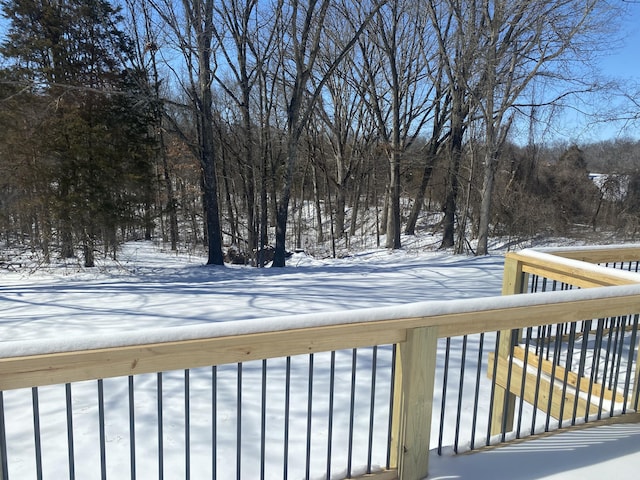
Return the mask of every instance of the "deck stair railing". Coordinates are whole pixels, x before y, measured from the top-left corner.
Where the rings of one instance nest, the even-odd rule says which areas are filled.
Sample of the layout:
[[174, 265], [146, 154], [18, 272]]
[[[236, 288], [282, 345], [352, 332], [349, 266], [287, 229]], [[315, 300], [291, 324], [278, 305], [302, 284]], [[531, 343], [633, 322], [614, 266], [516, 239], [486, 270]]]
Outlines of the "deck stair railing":
[[428, 475], [429, 449], [461, 451], [597, 419], [632, 413], [638, 408], [638, 317], [640, 313], [640, 276], [636, 273], [640, 247], [611, 247], [593, 249], [515, 252], [506, 255], [502, 297], [435, 302], [344, 312], [238, 322], [84, 339], [81, 344], [61, 341], [3, 342], [0, 346], [0, 480], [38, 478], [225, 478], [340, 478], [418, 479]]
[[[525, 402], [534, 406], [530, 434], [536, 433], [536, 413], [542, 413], [544, 431], [550, 431], [552, 419], [557, 422], [557, 428], [626, 413], [630, 409], [637, 410], [639, 398], [637, 361], [638, 313], [624, 315], [592, 315], [578, 321], [566, 322], [559, 315], [557, 323], [520, 330], [502, 331], [496, 355], [490, 354], [488, 373], [496, 385], [496, 396], [494, 400], [492, 433], [504, 436], [505, 432], [514, 430], [516, 402], [520, 416]], [[559, 249], [548, 251], [525, 251], [506, 255], [502, 294], [537, 293], [551, 291], [565, 291], [606, 286], [625, 285], [637, 283], [640, 253], [636, 247], [601, 247], [577, 249]], [[522, 419], [519, 415], [516, 436], [521, 436]]]

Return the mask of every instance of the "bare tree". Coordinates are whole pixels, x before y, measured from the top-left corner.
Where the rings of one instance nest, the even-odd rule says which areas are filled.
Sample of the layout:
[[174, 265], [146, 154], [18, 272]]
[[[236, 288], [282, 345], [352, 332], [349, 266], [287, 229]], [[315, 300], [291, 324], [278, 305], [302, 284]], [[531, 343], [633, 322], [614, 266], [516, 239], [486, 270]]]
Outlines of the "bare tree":
[[260, 103], [255, 92], [260, 79], [259, 74], [264, 71], [275, 49], [274, 42], [277, 37], [277, 27], [282, 10], [283, 0], [279, 0], [273, 5], [268, 3], [262, 4], [256, 0], [220, 0], [214, 9], [215, 17], [213, 27], [214, 36], [219, 46], [217, 63], [224, 65], [223, 74], [214, 74], [214, 78], [220, 88], [231, 100], [240, 113], [241, 151], [238, 161], [242, 179], [243, 195], [246, 202], [247, 230], [246, 244], [248, 252], [258, 251], [258, 232], [255, 170], [258, 166], [256, 156], [258, 137], [255, 128], [260, 110]]
[[197, 141], [190, 143], [192, 152], [198, 160], [201, 167], [208, 250], [208, 264], [223, 265], [222, 240], [218, 196], [218, 186], [216, 174], [216, 149], [213, 125], [214, 118], [213, 111], [212, 84], [214, 76], [213, 52], [214, 48], [214, 29], [213, 24], [214, 0], [182, 0], [181, 4], [169, 0], [149, 0], [163, 23], [178, 50], [182, 56], [182, 64], [176, 72], [176, 77], [184, 93], [190, 101], [190, 107], [197, 129]]
[[[283, 5], [282, 20], [285, 26], [282, 30], [283, 36], [280, 42], [279, 56], [283, 64], [281, 83], [286, 104], [286, 157], [283, 175], [283, 186], [278, 201], [276, 220], [276, 243], [272, 267], [284, 267], [286, 262], [285, 242], [289, 207], [294, 172], [301, 138], [325, 84], [334, 71], [351, 49], [376, 12], [380, 5], [375, 3], [363, 15], [353, 36], [335, 56], [326, 69], [318, 72], [318, 58], [325, 36], [326, 21], [329, 14], [349, 18], [363, 11], [367, 2], [353, 2], [346, 0], [338, 2], [311, 0], [304, 2], [300, 0], [292, 0]], [[316, 76], [313, 89], [308, 89], [312, 75]]]
[[[363, 180], [360, 176], [364, 157], [374, 135], [375, 125], [366, 104], [367, 78], [361, 67], [361, 60], [358, 49], [352, 49], [325, 84], [325, 91], [318, 101], [318, 115], [326, 129], [331, 151], [332, 164], [327, 160], [319, 165], [335, 190], [335, 235], [341, 239], [347, 234], [345, 221], [348, 195], [357, 182]], [[328, 69], [334, 56], [352, 36], [355, 25], [334, 17], [329, 19], [330, 25], [329, 40], [330, 44], [321, 55], [321, 62]], [[358, 202], [358, 195], [351, 198], [354, 204]], [[356, 220], [352, 217], [352, 223]]]
[[485, 129], [484, 177], [481, 195], [477, 255], [486, 254], [491, 214], [491, 203], [495, 176], [501, 149], [505, 142], [514, 116], [513, 106], [528, 86], [540, 75], [562, 77], [558, 67], [564, 66], [560, 61], [566, 58], [579, 59], [583, 39], [591, 39], [601, 23], [609, 14], [599, 0], [580, 1], [534, 0], [483, 0], [480, 16], [480, 51], [484, 53], [480, 58], [479, 74], [481, 81], [476, 87], [467, 86], [481, 115]]
[[363, 59], [363, 66], [368, 86], [366, 96], [368, 104], [377, 123], [378, 135], [389, 164], [389, 196], [386, 232], [386, 247], [396, 249], [401, 247], [401, 213], [400, 208], [401, 186], [401, 165], [404, 154], [411, 146], [429, 119], [434, 105], [434, 89], [429, 77], [430, 47], [426, 40], [427, 19], [422, 15], [420, 4], [406, 0], [392, 0], [380, 9], [368, 31], [369, 35], [360, 41]]
[[447, 186], [443, 206], [444, 217], [442, 222], [443, 234], [441, 248], [453, 247], [455, 243], [455, 225], [459, 185], [459, 172], [462, 158], [463, 142], [470, 110], [469, 84], [476, 77], [474, 65], [478, 50], [478, 0], [446, 0], [442, 2], [430, 0], [426, 5], [438, 46], [440, 60], [448, 86], [449, 105], [449, 123], [446, 154], [448, 166], [446, 177]]
[[164, 80], [161, 76], [158, 56], [160, 48], [159, 32], [154, 26], [154, 20], [150, 5], [146, 0], [125, 0], [130, 35], [135, 45], [133, 62], [141, 71], [146, 72], [145, 85], [140, 86], [151, 95], [147, 102], [152, 103], [153, 120], [152, 129], [149, 136], [153, 138], [154, 157], [161, 170], [165, 190], [166, 202], [164, 206], [169, 218], [169, 239], [172, 250], [177, 250], [179, 239], [179, 232], [177, 212], [177, 202], [171, 170], [169, 164], [165, 133], [166, 112], [164, 108], [162, 85]]

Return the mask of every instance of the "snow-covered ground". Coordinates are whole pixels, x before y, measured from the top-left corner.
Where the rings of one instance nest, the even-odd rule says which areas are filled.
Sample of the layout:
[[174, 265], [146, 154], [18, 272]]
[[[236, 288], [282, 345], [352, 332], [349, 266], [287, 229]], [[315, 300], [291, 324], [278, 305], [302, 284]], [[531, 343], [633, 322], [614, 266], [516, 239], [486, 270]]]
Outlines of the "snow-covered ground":
[[[127, 243], [117, 263], [107, 261], [90, 271], [70, 264], [27, 272], [0, 270], [0, 343], [31, 340], [78, 343], [88, 336], [151, 332], [170, 327], [256, 319], [316, 312], [330, 312], [431, 301], [494, 296], [501, 292], [503, 255], [480, 257], [454, 256], [437, 252], [376, 250], [339, 259], [319, 260], [296, 253], [284, 269], [258, 269], [247, 267], [206, 267], [202, 257], [163, 252], [149, 242]], [[8, 440], [11, 479], [35, 479], [30, 390], [4, 393]], [[99, 452], [89, 446], [98, 444], [95, 381], [74, 385], [74, 425], [77, 429], [76, 479], [99, 478]], [[111, 409], [106, 422], [107, 461], [110, 478], [128, 477], [127, 379], [104, 381], [106, 403]], [[63, 386], [40, 388], [39, 399], [41, 413], [55, 419], [42, 427], [44, 478], [63, 478], [67, 476]], [[184, 478], [183, 373], [167, 374], [163, 386], [165, 401], [165, 450], [175, 452], [165, 457], [165, 478]], [[290, 478], [304, 477], [307, 360], [292, 367], [292, 378], [301, 382], [301, 398], [292, 400]], [[156, 426], [155, 375], [136, 377], [136, 427], [140, 438], [154, 439]], [[218, 436], [222, 449], [217, 460], [218, 479], [235, 477], [235, 412], [226, 410], [220, 401]], [[137, 443], [138, 478], [158, 478], [157, 445], [151, 440]], [[211, 376], [211, 371], [192, 371], [192, 415], [195, 420], [210, 413], [211, 393], [198, 390], [200, 377]], [[248, 364], [243, 372], [243, 381], [250, 386], [253, 378], [257, 386], [243, 397], [243, 410], [259, 412], [260, 365]], [[207, 450], [200, 451], [195, 441], [192, 450], [192, 478], [210, 478], [212, 466]], [[234, 397], [237, 380], [235, 367], [217, 371], [218, 380], [224, 387], [217, 398]], [[253, 438], [257, 451], [243, 457], [242, 478], [257, 478], [258, 438]], [[282, 415], [274, 414], [267, 422], [268, 441], [278, 442], [282, 434]], [[269, 377], [268, 394], [273, 404], [282, 403], [282, 377]], [[267, 464], [267, 478], [282, 478], [283, 455], [272, 455]], [[344, 476], [344, 445], [338, 444], [333, 449], [339, 465], [332, 467], [333, 478]], [[192, 420], [192, 439], [210, 434], [210, 426]], [[346, 411], [336, 411], [336, 436], [345, 435]], [[326, 367], [320, 367], [314, 391], [326, 391]], [[251, 440], [254, 433], [250, 420], [242, 425], [243, 441]], [[350, 371], [336, 371], [337, 382], [349, 383]], [[315, 438], [312, 449], [326, 448], [322, 439]], [[355, 472], [367, 461], [356, 454]], [[381, 363], [390, 362], [388, 352], [381, 348]], [[324, 457], [318, 454], [317, 471], [322, 472]], [[447, 463], [434, 463], [437, 474], [445, 475], [439, 468]], [[327, 359], [317, 358], [318, 366]], [[382, 410], [375, 417], [385, 418]]]

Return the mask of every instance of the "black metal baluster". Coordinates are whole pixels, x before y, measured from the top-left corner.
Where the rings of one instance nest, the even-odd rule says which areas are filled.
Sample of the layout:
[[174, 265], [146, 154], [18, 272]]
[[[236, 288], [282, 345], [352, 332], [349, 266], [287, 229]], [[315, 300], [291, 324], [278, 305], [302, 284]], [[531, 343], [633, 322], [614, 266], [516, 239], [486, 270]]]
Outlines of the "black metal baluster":
[[289, 440], [289, 431], [290, 409], [291, 364], [291, 357], [286, 357], [285, 378], [285, 390], [284, 433], [284, 455], [283, 476], [283, 480], [288, 480], [288, 472]]
[[4, 401], [3, 392], [4, 391], [0, 390], [0, 472], [2, 475], [2, 480], [9, 480], [8, 465], [7, 451], [6, 432], [5, 420]]
[[129, 431], [130, 453], [130, 474], [131, 480], [135, 480], [136, 476], [136, 450], [135, 419], [135, 407], [134, 384], [134, 377], [130, 375], [128, 378], [128, 391], [129, 423]]
[[163, 480], [164, 476], [164, 464], [163, 431], [163, 376], [162, 372], [158, 372], [156, 378], [157, 400], [157, 421], [158, 443], [158, 470], [159, 480]]
[[[627, 398], [629, 398], [629, 391], [631, 387], [631, 376], [633, 368], [632, 368], [635, 358], [635, 347], [640, 315], [636, 314], [633, 321], [631, 336], [629, 344], [629, 355], [627, 361], [627, 366], [624, 389], [624, 395], [625, 401], [623, 407], [622, 413], [625, 414], [627, 410]], [[631, 407], [636, 411], [637, 407], [633, 402], [633, 399], [631, 399], [632, 403]], [[635, 390], [640, 390], [637, 385]], [[637, 370], [640, 366], [636, 365]]]
[[372, 361], [371, 384], [370, 409], [369, 426], [368, 446], [367, 467], [367, 474], [371, 473], [372, 458], [373, 440], [374, 415], [375, 411], [375, 394], [376, 386], [377, 364], [377, 357], [378, 347], [375, 345], [372, 349]]
[[70, 480], [75, 480], [75, 469], [74, 446], [73, 423], [72, 393], [72, 392], [70, 383], [66, 383], [65, 386], [66, 419], [67, 423], [67, 436], [68, 454], [69, 476]]
[[477, 360], [476, 379], [475, 389], [474, 396], [474, 402], [472, 423], [470, 445], [470, 449], [474, 451], [475, 443], [475, 435], [477, 422], [479, 397], [481, 375], [482, 371], [483, 352], [484, 340], [484, 333], [481, 333], [479, 337], [478, 354]]
[[265, 476], [266, 445], [266, 416], [267, 394], [267, 359], [262, 359], [261, 392], [261, 432], [260, 461], [260, 479], [264, 480]]
[[307, 418], [306, 435], [306, 458], [305, 479], [309, 480], [310, 476], [311, 441], [312, 415], [312, 407], [314, 374], [314, 354], [309, 354], [308, 384]]
[[333, 420], [334, 398], [335, 376], [335, 365], [336, 351], [331, 351], [330, 370], [329, 400], [327, 435], [327, 451], [326, 474], [326, 479], [330, 480], [331, 476], [331, 463], [332, 451], [333, 429]]
[[396, 350], [397, 346], [395, 344], [392, 346], [391, 363], [390, 388], [389, 405], [388, 430], [387, 431], [387, 445], [386, 466], [388, 470], [391, 466], [391, 449], [393, 425], [393, 419], [395, 388], [396, 360]]
[[466, 361], [467, 339], [467, 335], [464, 335], [461, 356], [461, 361], [460, 372], [459, 385], [458, 400], [456, 414], [456, 423], [454, 443], [454, 452], [457, 453], [459, 440], [461, 414], [463, 398], [464, 377], [465, 365]]
[[32, 387], [32, 400], [33, 418], [34, 440], [36, 467], [36, 476], [38, 480], [42, 480], [43, 476], [42, 466], [41, 443], [40, 421], [38, 393], [38, 387]]
[[347, 464], [347, 478], [351, 477], [352, 471], [353, 448], [354, 432], [355, 402], [356, 379], [357, 359], [357, 349], [353, 348], [352, 352], [351, 379], [350, 406], [349, 429], [348, 455]]
[[184, 411], [185, 447], [185, 479], [189, 480], [191, 476], [191, 463], [190, 440], [190, 369], [184, 369], [184, 405], [185, 413]]
[[241, 480], [241, 470], [242, 448], [242, 390], [243, 370], [243, 366], [240, 361], [237, 365], [237, 390], [236, 399], [237, 403], [236, 420], [236, 479]]
[[446, 398], [447, 387], [448, 377], [448, 373], [450, 353], [450, 346], [451, 340], [449, 336], [446, 339], [445, 358], [443, 370], [443, 384], [442, 388], [441, 409], [440, 414], [439, 435], [437, 451], [438, 455], [442, 455], [443, 438], [445, 418]]
[[[569, 338], [568, 342], [566, 359], [564, 369], [562, 395], [559, 416], [560, 427], [562, 427], [564, 416], [566, 394], [569, 376], [569, 372], [571, 368], [571, 357], [572, 359], [575, 344], [576, 328], [576, 322], [571, 322], [570, 327]], [[578, 392], [575, 393], [575, 400], [577, 403], [578, 397]]]
[[105, 419], [104, 394], [104, 387], [102, 379], [98, 379], [98, 402], [99, 424], [100, 451], [101, 469], [101, 476], [102, 480], [106, 480], [107, 476], [106, 471], [106, 442]]
[[211, 429], [212, 439], [211, 464], [212, 468], [212, 480], [217, 480], [217, 366], [212, 366], [212, 383], [211, 390], [212, 396], [211, 419], [212, 425]]
[[519, 412], [516, 430], [516, 438], [520, 439], [523, 414], [524, 400], [527, 375], [528, 361], [529, 351], [532, 335], [533, 328], [529, 327], [526, 331], [525, 340], [524, 353], [520, 393], [519, 400]]

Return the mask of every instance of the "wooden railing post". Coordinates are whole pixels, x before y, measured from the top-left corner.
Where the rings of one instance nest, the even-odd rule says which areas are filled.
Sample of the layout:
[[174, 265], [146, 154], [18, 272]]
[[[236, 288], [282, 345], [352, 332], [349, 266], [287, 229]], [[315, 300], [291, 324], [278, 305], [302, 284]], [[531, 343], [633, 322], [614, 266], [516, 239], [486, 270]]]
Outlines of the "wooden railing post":
[[428, 473], [430, 443], [437, 350], [437, 327], [422, 327], [407, 331], [407, 340], [399, 345], [396, 357], [395, 396], [394, 400], [391, 467], [397, 468], [399, 480], [419, 480], [425, 478]]
[[[494, 395], [492, 400], [491, 425], [491, 435], [497, 435], [502, 433], [512, 431], [515, 414], [516, 396], [500, 385], [495, 384]], [[507, 254], [505, 257], [503, 280], [502, 295], [510, 295], [523, 293], [528, 281], [527, 275], [523, 273], [522, 264], [515, 258]], [[499, 358], [507, 359], [511, 356], [514, 344], [518, 340], [512, 334], [512, 330], [500, 331], [500, 337], [497, 354]]]

